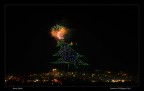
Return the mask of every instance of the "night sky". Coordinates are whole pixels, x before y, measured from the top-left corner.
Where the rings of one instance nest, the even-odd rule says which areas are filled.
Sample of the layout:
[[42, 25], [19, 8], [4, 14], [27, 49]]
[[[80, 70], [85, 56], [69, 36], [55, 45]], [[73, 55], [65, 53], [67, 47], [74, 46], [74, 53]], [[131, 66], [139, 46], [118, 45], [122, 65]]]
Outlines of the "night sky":
[[138, 66], [138, 10], [137, 6], [127, 5], [8, 5], [6, 8], [6, 67], [6, 74], [15, 73], [20, 73], [43, 72], [47, 72], [51, 66], [50, 62], [54, 61], [54, 57], [52, 55], [59, 50], [56, 46], [56, 42], [53, 37], [51, 37], [49, 33], [52, 26], [58, 23], [63, 23], [71, 30], [70, 34], [71, 36], [68, 41], [72, 41], [78, 44], [72, 48], [79, 53], [85, 56], [83, 61], [90, 64], [97, 69], [103, 69], [108, 70], [106, 69], [118, 70], [125, 69], [133, 72], [137, 72]]

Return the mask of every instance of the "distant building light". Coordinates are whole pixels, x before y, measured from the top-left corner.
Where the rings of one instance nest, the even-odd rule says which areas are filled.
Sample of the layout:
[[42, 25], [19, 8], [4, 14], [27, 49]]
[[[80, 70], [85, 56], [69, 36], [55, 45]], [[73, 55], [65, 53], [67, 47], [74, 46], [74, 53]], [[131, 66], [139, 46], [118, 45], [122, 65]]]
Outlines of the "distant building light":
[[39, 81], [37, 78], [36, 81]]
[[125, 82], [125, 80], [122, 80], [122, 82]]
[[109, 82], [109, 80], [106, 81]]
[[53, 69], [52, 70], [52, 71], [56, 71], [58, 69], [55, 68]]
[[45, 78], [43, 81], [44, 82], [46, 82]]
[[109, 70], [108, 73], [111, 73]]
[[97, 82], [94, 80], [90, 81], [93, 82]]
[[37, 79], [35, 80], [32, 81], [34, 82], [38, 82], [40, 80]]

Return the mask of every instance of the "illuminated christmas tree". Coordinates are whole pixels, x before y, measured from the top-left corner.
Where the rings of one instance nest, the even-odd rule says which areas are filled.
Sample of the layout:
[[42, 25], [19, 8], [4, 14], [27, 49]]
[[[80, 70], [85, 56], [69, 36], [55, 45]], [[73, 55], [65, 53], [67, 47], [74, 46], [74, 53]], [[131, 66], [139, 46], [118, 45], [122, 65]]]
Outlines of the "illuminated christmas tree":
[[78, 68], [78, 65], [87, 65], [89, 64], [85, 63], [81, 60], [79, 60], [79, 57], [84, 57], [78, 53], [71, 48], [72, 44], [73, 45], [72, 41], [71, 43], [66, 43], [64, 40], [64, 36], [67, 32], [67, 28], [64, 27], [60, 25], [55, 25], [57, 26], [52, 27], [51, 35], [56, 39], [57, 39], [57, 47], [60, 47], [60, 50], [52, 56], [58, 56], [60, 57], [57, 61], [53, 62], [50, 63], [61, 64], [68, 64], [68, 68], [69, 68], [69, 64], [71, 64], [75, 65], [76, 68]]
[[72, 44], [72, 42], [69, 44], [62, 41], [60, 42], [59, 42], [57, 46], [60, 47], [60, 50], [55, 54], [52, 56], [59, 56], [60, 58], [55, 62], [51, 62], [57, 64], [65, 63], [63, 64], [68, 64], [68, 68], [69, 68], [69, 64], [71, 64], [75, 65], [76, 68], [78, 68], [78, 65], [88, 65], [88, 64], [83, 62], [82, 60], [79, 60], [79, 57], [84, 57], [78, 53], [71, 48]]

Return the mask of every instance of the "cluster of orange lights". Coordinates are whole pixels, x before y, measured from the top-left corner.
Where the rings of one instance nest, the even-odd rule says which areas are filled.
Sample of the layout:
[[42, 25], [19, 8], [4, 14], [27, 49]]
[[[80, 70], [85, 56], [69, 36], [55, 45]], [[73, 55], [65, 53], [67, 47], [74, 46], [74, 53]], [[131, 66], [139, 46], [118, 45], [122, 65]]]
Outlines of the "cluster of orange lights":
[[125, 80], [112, 80], [113, 83], [118, 82], [125, 82]]
[[55, 78], [55, 79], [52, 80], [52, 83], [58, 83], [62, 85], [62, 82], [59, 80]]

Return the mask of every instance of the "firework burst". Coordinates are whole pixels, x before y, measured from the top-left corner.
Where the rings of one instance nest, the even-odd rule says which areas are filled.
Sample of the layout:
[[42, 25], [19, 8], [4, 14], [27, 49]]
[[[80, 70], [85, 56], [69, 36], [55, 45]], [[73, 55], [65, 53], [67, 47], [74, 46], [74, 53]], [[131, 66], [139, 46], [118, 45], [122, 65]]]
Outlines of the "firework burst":
[[56, 24], [55, 26], [51, 27], [51, 36], [55, 38], [57, 40], [64, 40], [64, 36], [67, 34], [68, 30], [67, 28], [61, 25]]

